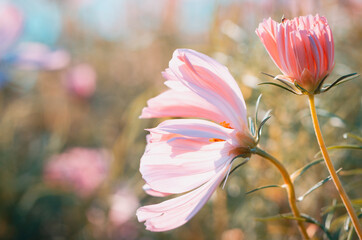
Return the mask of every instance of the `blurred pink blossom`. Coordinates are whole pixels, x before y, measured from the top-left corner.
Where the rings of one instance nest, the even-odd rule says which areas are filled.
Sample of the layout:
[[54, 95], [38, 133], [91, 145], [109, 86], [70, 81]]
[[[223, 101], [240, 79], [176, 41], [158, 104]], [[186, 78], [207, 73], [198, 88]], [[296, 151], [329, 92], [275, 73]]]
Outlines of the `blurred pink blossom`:
[[17, 59], [16, 64], [20, 68], [32, 70], [40, 69], [45, 70], [55, 70], [63, 68], [68, 64], [70, 60], [70, 56], [66, 51], [62, 50], [52, 50], [44, 44], [31, 42], [27, 42], [19, 45], [19, 46], [16, 50]]
[[0, 4], [0, 53], [1, 57], [6, 54], [9, 49], [10, 48], [14, 45], [20, 34], [23, 26], [23, 16], [20, 10], [18, 9], [13, 5], [5, 3]]
[[66, 74], [63, 81], [66, 87], [69, 91], [77, 96], [82, 98], [86, 98], [91, 97], [94, 93], [96, 89], [96, 73], [92, 67], [90, 65], [83, 63], [84, 64], [79, 64], [71, 68]]
[[[0, 58], [1, 66], [3, 66], [0, 71], [0, 87], [12, 79], [10, 75], [9, 75], [14, 68], [17, 69], [33, 70], [37, 71], [42, 70], [57, 70], [63, 68], [69, 63], [70, 57], [66, 51], [57, 49], [52, 49], [47, 45], [37, 42], [33, 42], [24, 40], [24, 33], [25, 17], [27, 17], [20, 7], [8, 1], [0, 3]], [[27, 86], [27, 81], [19, 81], [20, 85]]]
[[133, 217], [139, 205], [139, 203], [138, 199], [133, 192], [132, 192], [128, 189], [124, 188], [120, 188], [112, 197], [111, 200], [111, 204], [109, 212], [109, 221], [115, 226], [119, 226], [123, 224], [128, 221], [131, 217]]
[[325, 17], [308, 15], [290, 20], [285, 19], [280, 23], [274, 21], [270, 18], [263, 21], [256, 30], [257, 35], [258, 35], [272, 59], [284, 75], [277, 77], [293, 83], [295, 82], [312, 94], [316, 90], [320, 83], [333, 69], [335, 64], [334, 59], [334, 42], [332, 32]]
[[101, 149], [74, 148], [58, 155], [52, 156], [46, 164], [44, 171], [44, 181], [50, 185], [57, 186], [68, 189], [71, 189], [81, 196], [86, 197], [92, 194], [102, 183], [106, 178], [109, 171], [110, 157], [109, 153], [105, 150]]
[[154, 196], [161, 196], [173, 194], [185, 194], [158, 204], [141, 207], [137, 211], [138, 220], [145, 223], [147, 230], [159, 232], [174, 229], [186, 223], [201, 209], [227, 174], [231, 167], [233, 158], [240, 156], [249, 157], [251, 148], [255, 146], [255, 141], [247, 127], [246, 106], [241, 92], [236, 82], [226, 67], [206, 55], [187, 49], [179, 49], [174, 52], [168, 68], [163, 74], [166, 81], [165, 83], [170, 89], [148, 101], [148, 107], [143, 109], [141, 118], [168, 117], [185, 117], [204, 118], [212, 121], [197, 119], [180, 119], [166, 120], [156, 127], [148, 130], [150, 134], [147, 138], [147, 145], [140, 164], [140, 171], [146, 183], [145, 188], [146, 192]]

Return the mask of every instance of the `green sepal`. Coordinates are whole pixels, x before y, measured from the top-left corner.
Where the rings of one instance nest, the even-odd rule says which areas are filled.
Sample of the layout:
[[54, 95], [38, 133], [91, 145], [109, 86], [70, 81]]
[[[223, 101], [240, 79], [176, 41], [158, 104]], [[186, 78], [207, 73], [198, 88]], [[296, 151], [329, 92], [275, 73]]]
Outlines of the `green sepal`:
[[[320, 92], [326, 92], [328, 91], [333, 87], [348, 81], [352, 80], [356, 78], [361, 75], [354, 73], [350, 73], [352, 74], [348, 74], [343, 76], [339, 78], [331, 84], [329, 85], [324, 85], [320, 90]], [[353, 77], [349, 79], [345, 79], [348, 78], [351, 77]], [[343, 80], [345, 81], [342, 81]]]
[[270, 82], [263, 82], [258, 84], [259, 85], [271, 85], [279, 87], [283, 89], [296, 95], [303, 95], [295, 91], [283, 86], [276, 83]]

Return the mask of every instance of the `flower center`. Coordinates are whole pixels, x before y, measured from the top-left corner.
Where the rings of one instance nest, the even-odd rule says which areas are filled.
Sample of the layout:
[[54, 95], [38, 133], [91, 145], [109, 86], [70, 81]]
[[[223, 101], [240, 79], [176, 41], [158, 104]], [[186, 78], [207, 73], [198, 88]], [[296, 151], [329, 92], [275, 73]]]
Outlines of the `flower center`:
[[[230, 125], [231, 124], [224, 121], [220, 123], [220, 125], [226, 128], [233, 129]], [[211, 142], [219, 142], [224, 141], [226, 140], [216, 138], [212, 138], [208, 140]]]

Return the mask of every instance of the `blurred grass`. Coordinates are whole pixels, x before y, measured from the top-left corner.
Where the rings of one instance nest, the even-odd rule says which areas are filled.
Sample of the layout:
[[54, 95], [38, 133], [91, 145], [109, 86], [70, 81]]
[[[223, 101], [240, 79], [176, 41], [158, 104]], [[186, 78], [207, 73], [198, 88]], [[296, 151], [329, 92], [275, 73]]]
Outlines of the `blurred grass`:
[[[281, 1], [202, 1], [204, 5], [215, 4], [209, 23], [202, 31], [195, 33], [181, 32], [179, 25], [187, 16], [188, 9], [183, 8], [183, 4], [192, 6], [195, 1], [161, 1], [153, 7], [161, 9], [161, 15], [150, 15], [159, 18], [159, 26], [148, 30], [142, 23], [142, 16], [147, 9], [132, 4], [124, 11], [132, 22], [128, 26], [129, 36], [113, 41], [108, 41], [78, 24], [75, 10], [68, 3], [56, 2], [62, 11], [64, 24], [59, 42], [72, 56], [71, 64], [65, 69], [51, 72], [38, 72], [34, 87], [26, 89], [15, 83], [27, 80], [28, 73], [16, 70], [12, 76], [15, 80], [0, 90], [0, 239], [249, 239], [300, 239], [296, 227], [291, 221], [258, 222], [254, 219], [290, 212], [284, 189], [266, 189], [246, 196], [245, 192], [261, 186], [281, 183], [281, 178], [273, 167], [260, 158], [255, 156], [229, 178], [224, 190], [220, 190], [190, 222], [176, 230], [164, 233], [153, 233], [145, 231], [142, 223], [138, 223], [135, 216], [122, 227], [113, 228], [101, 217], [99, 225], [87, 220], [87, 212], [92, 206], [99, 210], [101, 216], [106, 216], [109, 209], [109, 198], [118, 186], [128, 186], [139, 199], [141, 205], [163, 201], [147, 196], [142, 190], [143, 181], [138, 170], [140, 158], [144, 152], [146, 132], [142, 129], [156, 126], [161, 120], [143, 120], [137, 119], [148, 99], [163, 91], [161, 72], [166, 68], [175, 48], [191, 48], [214, 57], [228, 67], [240, 86], [246, 100], [250, 117], [254, 115], [256, 99], [262, 91], [261, 113], [272, 108], [272, 117], [263, 132], [261, 146], [284, 163], [290, 173], [312, 161], [318, 149], [307, 110], [307, 98], [293, 96], [276, 88], [255, 85], [268, 79], [259, 72], [266, 72], [275, 75], [279, 73], [254, 32], [259, 22], [270, 16], [274, 19], [280, 19], [283, 14], [288, 18], [309, 13], [325, 15], [331, 24], [335, 36], [336, 56], [336, 66], [330, 81], [341, 75], [353, 72], [362, 72], [362, 46], [361, 3], [351, 1], [308, 1], [304, 4]], [[103, 186], [89, 199], [80, 199], [70, 192], [51, 189], [42, 180], [43, 166], [49, 157], [75, 146], [108, 148], [113, 154], [111, 172]], [[341, 138], [344, 132], [350, 132], [361, 136], [361, 77], [317, 97], [318, 107], [343, 119], [343, 124], [334, 118], [320, 117], [327, 146], [355, 142]], [[78, 62], [86, 62], [92, 65], [97, 73], [97, 90], [90, 99], [80, 99], [68, 93], [61, 82], [66, 70]], [[328, 183], [307, 197], [299, 205], [302, 211], [321, 221], [326, 217], [322, 215], [321, 209], [331, 205], [334, 198], [340, 202], [332, 184]], [[334, 150], [331, 154], [336, 167], [347, 171], [362, 167], [360, 152], [351, 150]], [[329, 176], [322, 163], [311, 169], [296, 182], [298, 197], [321, 179]], [[362, 198], [359, 186], [361, 175], [340, 175], [351, 199]], [[334, 226], [344, 221], [342, 207], [335, 210], [333, 231], [340, 231]], [[239, 229], [242, 234], [222, 234], [228, 229]], [[318, 231], [315, 236], [322, 240], [322, 233]]]

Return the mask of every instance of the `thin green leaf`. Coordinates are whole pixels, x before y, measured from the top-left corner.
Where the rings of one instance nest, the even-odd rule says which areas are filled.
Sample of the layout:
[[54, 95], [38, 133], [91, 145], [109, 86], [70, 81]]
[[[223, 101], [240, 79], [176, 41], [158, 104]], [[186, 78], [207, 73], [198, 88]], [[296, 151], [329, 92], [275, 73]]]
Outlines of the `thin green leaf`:
[[230, 171], [229, 176], [231, 174], [237, 169], [249, 161], [249, 158], [246, 159], [242, 162], [240, 163]]
[[230, 168], [229, 171], [226, 175], [222, 181], [219, 186], [222, 186], [223, 189], [229, 176], [237, 169], [249, 161], [250, 158], [245, 158], [246, 156], [242, 154], [240, 155], [239, 155], [235, 157], [231, 160], [231, 163], [238, 158], [244, 158], [244, 160], [240, 163], [233, 169], [230, 172]]
[[269, 217], [261, 218], [255, 218], [256, 221], [260, 221], [264, 222], [268, 221], [285, 220], [294, 220], [301, 221], [305, 222], [306, 220], [306, 219], [301, 217], [299, 218], [295, 217], [292, 213], [287, 213], [285, 214], [281, 214]]
[[306, 222], [314, 224], [318, 226], [325, 234], [329, 240], [333, 240], [333, 236], [332, 235], [325, 226], [318, 221], [312, 217], [306, 214], [303, 214], [302, 212], [301, 216], [306, 219]]
[[323, 162], [324, 159], [322, 158], [320, 159], [318, 159], [308, 164], [292, 173], [290, 177], [291, 177], [292, 182], [296, 181], [296, 179], [300, 177], [302, 175], [311, 167], [322, 162]]
[[[342, 203], [334, 205], [324, 208], [322, 214], [323, 212], [323, 215], [330, 212], [335, 210], [337, 208], [343, 208], [344, 206], [344, 204]], [[358, 207], [362, 207], [362, 197], [361, 199], [357, 199], [351, 200], [353, 206]]]
[[343, 76], [339, 78], [330, 85], [325, 88], [323, 88], [322, 87], [321, 92], [325, 92], [329, 90], [336, 85], [338, 85], [338, 83], [345, 79], [353, 76], [354, 77], [349, 80], [351, 80], [356, 78], [360, 75], [357, 75], [357, 73], [350, 73], [352, 74], [348, 74]]
[[[336, 146], [331, 146], [327, 147], [327, 150], [344, 149], [357, 150], [362, 150], [362, 146], [354, 145], [334, 145]], [[314, 157], [317, 157], [321, 155], [321, 151], [318, 151], [320, 152], [316, 153]]]
[[279, 87], [292, 93], [298, 95], [302, 95], [298, 93], [293, 90], [290, 89], [281, 85], [271, 82], [264, 82], [262, 83], [257, 84], [260, 85], [271, 85]]
[[343, 136], [345, 139], [349, 137], [353, 138], [360, 142], [362, 142], [362, 138], [354, 134], [350, 133], [344, 133]]
[[257, 191], [260, 190], [268, 188], [273, 188], [277, 187], [278, 188], [282, 188], [282, 186], [278, 185], [267, 185], [265, 186], [259, 187], [250, 191], [246, 192], [245, 195], [247, 195]]
[[[304, 198], [315, 190], [323, 185], [327, 182], [331, 180], [331, 176], [328, 176], [328, 177], [320, 181], [311, 188], [305, 193], [301, 196], [297, 198], [298, 202], [303, 201]], [[337, 170], [336, 173], [338, 173], [342, 170], [341, 168]]]

